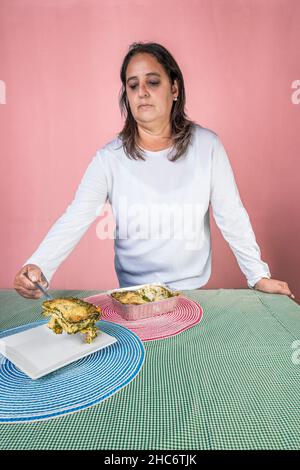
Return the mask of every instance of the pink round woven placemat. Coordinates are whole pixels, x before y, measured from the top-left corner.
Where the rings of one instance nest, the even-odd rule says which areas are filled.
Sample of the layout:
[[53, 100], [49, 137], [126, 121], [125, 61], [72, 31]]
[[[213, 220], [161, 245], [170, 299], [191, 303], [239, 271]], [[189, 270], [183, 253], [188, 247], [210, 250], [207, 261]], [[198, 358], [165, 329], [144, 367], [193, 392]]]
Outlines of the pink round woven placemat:
[[91, 296], [85, 298], [86, 301], [92, 303], [101, 307], [102, 311], [102, 319], [111, 322], [117, 323], [131, 330], [143, 341], [149, 341], [167, 338], [175, 335], [199, 323], [203, 314], [203, 309], [198, 303], [186, 297], [179, 297], [177, 306], [174, 310], [165, 314], [139, 320], [132, 321], [124, 320], [114, 309], [110, 297], [105, 294], [99, 294]]

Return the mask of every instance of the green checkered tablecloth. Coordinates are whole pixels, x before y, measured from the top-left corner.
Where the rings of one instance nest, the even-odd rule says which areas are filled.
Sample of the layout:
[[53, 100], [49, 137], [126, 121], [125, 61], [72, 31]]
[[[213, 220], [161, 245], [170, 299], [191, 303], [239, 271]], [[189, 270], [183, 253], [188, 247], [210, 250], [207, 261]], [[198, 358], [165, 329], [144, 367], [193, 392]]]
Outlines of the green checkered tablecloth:
[[[300, 306], [287, 296], [263, 293], [248, 289], [224, 290], [226, 289], [184, 291], [185, 295], [199, 302], [204, 310], [204, 316], [199, 324], [175, 336], [167, 339], [145, 343], [146, 357], [142, 370], [130, 384], [105, 401], [88, 409], [55, 419], [33, 423], [0, 425], [0, 449], [80, 449], [129, 450], [252, 449], [300, 449], [300, 365], [292, 362], [292, 342], [300, 339]], [[6, 329], [40, 319], [41, 300], [36, 301], [23, 299], [14, 290], [1, 290], [0, 295], [0, 330]], [[84, 297], [97, 291], [57, 291], [51, 291], [54, 296], [62, 295]]]

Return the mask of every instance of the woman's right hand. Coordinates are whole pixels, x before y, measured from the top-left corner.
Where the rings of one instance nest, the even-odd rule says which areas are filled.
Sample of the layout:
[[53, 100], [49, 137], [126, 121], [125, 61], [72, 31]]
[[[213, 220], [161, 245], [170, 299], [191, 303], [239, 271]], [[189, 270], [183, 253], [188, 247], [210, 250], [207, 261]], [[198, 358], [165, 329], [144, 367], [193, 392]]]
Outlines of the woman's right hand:
[[45, 277], [40, 268], [36, 265], [32, 264], [29, 264], [22, 267], [16, 275], [13, 286], [16, 291], [22, 296], [26, 298], [33, 299], [39, 299], [43, 295], [41, 291], [35, 286], [34, 282], [39, 282], [45, 289], [49, 285]]

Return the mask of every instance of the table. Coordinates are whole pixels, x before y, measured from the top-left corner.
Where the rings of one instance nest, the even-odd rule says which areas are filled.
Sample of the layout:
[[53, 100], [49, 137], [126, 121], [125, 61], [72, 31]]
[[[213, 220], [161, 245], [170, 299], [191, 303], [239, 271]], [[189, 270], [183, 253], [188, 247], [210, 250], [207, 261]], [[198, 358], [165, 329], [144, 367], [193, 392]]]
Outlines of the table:
[[[300, 306], [287, 296], [264, 293], [248, 289], [227, 289], [201, 290], [183, 291], [185, 295], [199, 302], [205, 311], [200, 323], [176, 336], [161, 340], [144, 343], [146, 356], [141, 372], [130, 384], [102, 403], [82, 411], [46, 421], [22, 424], [0, 424], [0, 449], [101, 449], [120, 450], [261, 449], [300, 449], [300, 364], [292, 360], [292, 342], [300, 339]], [[0, 290], [0, 330], [6, 329], [41, 319], [41, 300], [30, 300], [22, 298], [13, 290]], [[62, 290], [51, 290], [52, 295], [85, 297], [102, 291]]]

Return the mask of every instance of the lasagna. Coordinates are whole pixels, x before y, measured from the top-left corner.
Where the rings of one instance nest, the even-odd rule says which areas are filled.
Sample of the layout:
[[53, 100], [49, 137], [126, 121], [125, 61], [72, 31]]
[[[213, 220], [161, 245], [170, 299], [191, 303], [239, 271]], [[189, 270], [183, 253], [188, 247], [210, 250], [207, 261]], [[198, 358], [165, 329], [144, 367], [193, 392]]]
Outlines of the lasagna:
[[96, 337], [99, 330], [95, 324], [101, 318], [101, 308], [77, 298], [72, 297], [68, 298], [62, 298], [44, 301], [42, 305], [43, 310], [42, 315], [51, 317], [48, 326], [55, 334], [60, 334], [64, 331], [69, 334], [73, 334], [80, 333], [85, 335], [85, 343], [91, 343]]
[[173, 292], [163, 286], [147, 285], [147, 286], [140, 288], [136, 290], [129, 291], [119, 291], [111, 293], [111, 296], [118, 301], [123, 304], [130, 304], [139, 305], [166, 299], [172, 297], [180, 295], [180, 292]]

